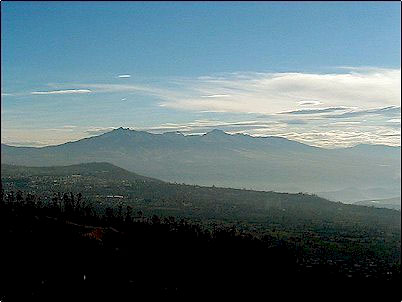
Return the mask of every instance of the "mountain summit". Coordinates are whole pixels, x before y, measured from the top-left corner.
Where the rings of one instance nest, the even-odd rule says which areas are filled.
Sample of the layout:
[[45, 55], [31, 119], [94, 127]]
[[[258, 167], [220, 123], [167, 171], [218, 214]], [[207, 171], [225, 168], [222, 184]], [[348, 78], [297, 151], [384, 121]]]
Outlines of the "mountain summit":
[[[221, 130], [215, 129], [203, 135], [184, 135], [176, 133], [154, 134], [121, 127], [104, 134], [61, 145], [37, 148], [15, 147], [1, 145], [1, 163], [30, 166], [43, 166], [66, 165], [93, 162], [108, 162], [139, 174], [168, 181], [192, 184], [290, 192], [343, 192], [344, 188], [355, 187], [369, 192], [375, 188], [382, 196], [367, 196], [367, 199], [396, 197], [400, 195], [400, 148], [385, 146], [369, 146], [329, 150], [311, 146], [279, 137], [256, 137], [238, 134], [228, 134]], [[348, 195], [342, 194], [342, 201], [347, 201]]]
[[213, 131], [208, 132], [205, 134], [203, 135], [208, 136], [220, 136], [231, 135], [229, 134], [228, 134], [222, 130], [216, 129], [211, 130]]

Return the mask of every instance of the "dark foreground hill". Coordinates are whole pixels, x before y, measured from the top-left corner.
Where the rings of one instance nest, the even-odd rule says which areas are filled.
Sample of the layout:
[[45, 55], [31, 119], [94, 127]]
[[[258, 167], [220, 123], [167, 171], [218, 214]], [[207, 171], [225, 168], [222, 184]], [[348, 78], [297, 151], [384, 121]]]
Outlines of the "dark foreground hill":
[[[330, 292], [337, 288], [354, 288], [361, 296], [376, 290], [385, 295], [399, 295], [394, 286], [400, 275], [400, 211], [337, 203], [313, 195], [250, 191], [246, 190], [174, 184], [143, 177], [107, 163], [92, 163], [63, 167], [27, 167], [2, 165], [1, 176], [7, 208], [2, 229], [6, 234], [9, 257], [14, 261], [29, 256], [18, 269], [10, 272], [22, 271], [25, 264], [31, 272], [24, 283], [34, 278], [39, 290], [41, 282], [51, 281], [50, 289], [68, 291], [68, 287], [83, 286], [83, 276], [91, 276], [91, 293], [96, 288], [108, 290], [107, 284], [113, 284], [112, 288], [121, 293], [175, 294], [176, 290], [187, 297], [218, 290], [225, 293], [238, 289], [247, 292], [263, 291], [266, 295], [281, 294], [314, 294], [325, 285]], [[39, 281], [37, 270], [45, 262], [50, 271]], [[72, 274], [66, 285], [60, 285], [64, 270]], [[62, 265], [63, 269], [57, 270], [52, 264]], [[120, 221], [129, 221], [128, 226]], [[345, 301], [350, 296], [342, 296]]]
[[[1, 301], [154, 301], [170, 299], [185, 301], [194, 300], [235, 299], [253, 300], [258, 299], [287, 301], [298, 299], [313, 301], [328, 301], [334, 299], [338, 301], [399, 301], [401, 297], [398, 287], [400, 276], [399, 266], [373, 262], [370, 272], [355, 270], [361, 266], [349, 259], [320, 263], [306, 255], [294, 244], [280, 238], [217, 225], [212, 230], [185, 219], [133, 216], [128, 210], [124, 216], [114, 215], [108, 208], [105, 215], [96, 214], [81, 197], [72, 195], [49, 204], [44, 203], [35, 195], [18, 193], [15, 200], [8, 192], [2, 192], [0, 207], [0, 237], [2, 249], [1, 257], [0, 292]], [[349, 269], [345, 273], [342, 268]]]
[[284, 222], [295, 227], [306, 225], [311, 229], [315, 227], [320, 227], [324, 224], [342, 228], [364, 226], [394, 230], [400, 230], [400, 213], [394, 210], [373, 208], [332, 202], [314, 195], [300, 193], [296, 194], [246, 190], [170, 183], [151, 178], [144, 177], [107, 163], [90, 163], [77, 165], [54, 167], [26, 167], [1, 164], [1, 175], [3, 186], [8, 190], [31, 192], [44, 198], [53, 198], [56, 192], [62, 192], [82, 193], [96, 205], [129, 205], [148, 214], [183, 216], [203, 219], [210, 218], [225, 219], [235, 221], [241, 219], [258, 221], [274, 225]]
[[[327, 196], [332, 200], [349, 202], [367, 199], [390, 198], [400, 195], [400, 147], [373, 145], [359, 145], [355, 147], [331, 150], [309, 146], [279, 137], [253, 137], [241, 134], [231, 135], [217, 129], [201, 136], [185, 136], [179, 133], [156, 134], [120, 128], [104, 134], [60, 145], [40, 148], [1, 146], [1, 163], [30, 166], [44, 166], [67, 165], [92, 162], [108, 162], [133, 172], [167, 181], [192, 184], [290, 192], [334, 192]], [[351, 187], [356, 188], [350, 192], [344, 190]]]

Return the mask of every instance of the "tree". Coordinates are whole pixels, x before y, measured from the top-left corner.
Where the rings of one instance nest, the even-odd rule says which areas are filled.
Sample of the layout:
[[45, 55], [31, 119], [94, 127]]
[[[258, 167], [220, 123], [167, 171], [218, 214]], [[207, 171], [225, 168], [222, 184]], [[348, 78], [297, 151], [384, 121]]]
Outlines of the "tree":
[[151, 221], [152, 219], [152, 223], [155, 224], [160, 224], [160, 219], [157, 215], [153, 215]]
[[109, 207], [107, 207], [105, 211], [106, 220], [109, 222], [111, 222], [114, 218], [114, 216], [113, 209]]
[[15, 200], [15, 198], [14, 191], [10, 191], [7, 195], [7, 202], [14, 202]]
[[125, 222], [128, 223], [132, 221], [132, 207], [128, 205], [127, 205], [126, 209], [126, 213]]
[[30, 193], [29, 192], [26, 196], [25, 200], [27, 205], [32, 206], [34, 202], [35, 199], [35, 195], [34, 195]]
[[3, 205], [4, 203], [5, 192], [1, 181], [0, 185], [1, 187], [1, 204], [0, 205]]
[[120, 203], [118, 206], [118, 219], [122, 219], [123, 218], [122, 215], [122, 206]]
[[71, 204], [73, 209], [75, 209], [76, 206], [75, 201], [74, 195], [71, 191], [70, 194], [70, 198]]
[[60, 198], [60, 193], [56, 194], [58, 193], [54, 193], [53, 197], [52, 198], [52, 207], [55, 208], [58, 206], [59, 196]]
[[20, 203], [23, 201], [23, 195], [21, 191], [19, 189], [16, 194], [16, 200], [19, 204]]

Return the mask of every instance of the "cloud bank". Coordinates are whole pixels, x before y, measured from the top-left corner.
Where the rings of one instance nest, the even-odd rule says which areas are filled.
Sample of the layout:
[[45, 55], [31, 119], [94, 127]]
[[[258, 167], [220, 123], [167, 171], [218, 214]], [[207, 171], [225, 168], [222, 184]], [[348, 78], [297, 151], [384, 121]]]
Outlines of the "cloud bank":
[[[362, 109], [398, 105], [400, 101], [401, 90], [400, 86], [401, 76], [400, 69], [372, 69], [365, 70], [354, 69], [344, 73], [317, 74], [307, 73], [233, 73], [210, 77], [201, 77], [196, 79], [183, 81], [182, 95], [173, 97], [167, 96], [161, 96], [164, 100], [161, 104], [166, 107], [184, 110], [210, 110], [244, 113], [258, 113], [273, 114], [279, 112], [297, 110], [297, 105], [304, 105], [332, 107], [358, 107]], [[204, 95], [226, 95], [230, 97], [221, 98], [205, 99]]]
[[[147, 117], [136, 115], [135, 104], [132, 108], [133, 121], [141, 119], [141, 125], [148, 124], [139, 128], [134, 124], [118, 125], [105, 120], [105, 126], [91, 127], [81, 132], [81, 136], [98, 134], [122, 126], [154, 132], [179, 131], [189, 134], [202, 133], [218, 128], [233, 133], [245, 133], [256, 136], [280, 136], [321, 147], [342, 147], [365, 143], [400, 145], [401, 93], [401, 69], [343, 67], [332, 73], [307, 73], [299, 72], [267, 73], [245, 72], [227, 73], [198, 77], [169, 78], [160, 80], [125, 84], [111, 83], [103, 83], [73, 84], [78, 89], [67, 89], [71, 84], [54, 86], [60, 90], [31, 92], [35, 95], [54, 95], [91, 93], [91, 95], [112, 94], [116, 100], [125, 100], [128, 95], [151, 96], [148, 106], [150, 112], [157, 108], [165, 114], [173, 113], [171, 123], [163, 123], [156, 121], [148, 121]], [[119, 114], [120, 107], [106, 104], [113, 115]], [[125, 102], [124, 111], [130, 111], [130, 102]], [[187, 118], [187, 122], [183, 122], [181, 116], [192, 116], [192, 121]], [[124, 78], [130, 75], [119, 75]], [[76, 128], [73, 133], [79, 133]]]

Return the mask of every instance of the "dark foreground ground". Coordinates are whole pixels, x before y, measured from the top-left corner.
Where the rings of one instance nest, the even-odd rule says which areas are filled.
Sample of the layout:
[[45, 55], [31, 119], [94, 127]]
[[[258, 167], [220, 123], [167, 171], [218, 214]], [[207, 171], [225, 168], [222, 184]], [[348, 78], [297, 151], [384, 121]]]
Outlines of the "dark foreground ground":
[[163, 301], [170, 298], [187, 300], [214, 300], [218, 297], [225, 301], [235, 298], [241, 298], [245, 301], [299, 301], [303, 299], [326, 301], [402, 301], [399, 286], [400, 276], [399, 265], [375, 276], [357, 275], [352, 277], [329, 266], [305, 266], [300, 261], [304, 256], [285, 242], [268, 237], [258, 238], [250, 234], [231, 228], [216, 227], [211, 231], [187, 220], [170, 218], [161, 219], [156, 216], [150, 218], [116, 215], [109, 211], [103, 216], [96, 215], [87, 207], [68, 204], [58, 205], [41, 205], [30, 203], [28, 197], [26, 202], [2, 202], [0, 206], [0, 238], [1, 254], [0, 283], [0, 301], [145, 301], [156, 300]]

